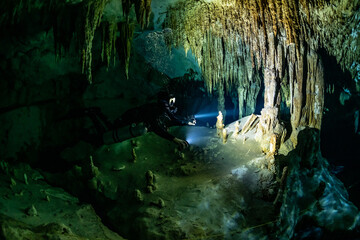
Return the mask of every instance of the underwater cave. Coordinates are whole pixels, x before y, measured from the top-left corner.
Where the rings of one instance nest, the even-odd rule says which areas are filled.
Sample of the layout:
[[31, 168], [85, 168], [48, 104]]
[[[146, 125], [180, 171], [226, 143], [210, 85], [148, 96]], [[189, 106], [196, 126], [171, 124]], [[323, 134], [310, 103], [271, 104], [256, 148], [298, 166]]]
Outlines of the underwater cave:
[[9, 240], [73, 239], [130, 240], [267, 239], [316, 239], [360, 239], [360, 178], [359, 173], [360, 119], [360, 0], [5, 0], [1, 0], [0, 8], [0, 239]]

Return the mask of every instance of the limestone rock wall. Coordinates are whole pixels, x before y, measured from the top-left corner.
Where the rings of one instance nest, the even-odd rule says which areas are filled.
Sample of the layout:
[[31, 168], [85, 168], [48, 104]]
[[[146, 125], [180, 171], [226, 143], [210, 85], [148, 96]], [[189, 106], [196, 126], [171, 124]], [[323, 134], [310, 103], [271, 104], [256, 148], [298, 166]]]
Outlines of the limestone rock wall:
[[[1, 91], [0, 108], [0, 135], [2, 142], [0, 149], [2, 159], [19, 157], [22, 153], [33, 154], [43, 141], [45, 147], [55, 143], [71, 143], [73, 139], [77, 137], [77, 131], [73, 130], [79, 127], [79, 123], [75, 121], [58, 121], [72, 107], [78, 107], [82, 106], [81, 97], [86, 87], [87, 83], [78, 70], [79, 66], [77, 59], [69, 56], [58, 61], [56, 60], [53, 45], [53, 37], [52, 33], [48, 34], [44, 32], [38, 32], [28, 36], [21, 35], [10, 38], [4, 36], [0, 41], [2, 47], [0, 51], [1, 60], [0, 73], [1, 77], [0, 86]], [[71, 137], [63, 134], [70, 130], [74, 135]]]

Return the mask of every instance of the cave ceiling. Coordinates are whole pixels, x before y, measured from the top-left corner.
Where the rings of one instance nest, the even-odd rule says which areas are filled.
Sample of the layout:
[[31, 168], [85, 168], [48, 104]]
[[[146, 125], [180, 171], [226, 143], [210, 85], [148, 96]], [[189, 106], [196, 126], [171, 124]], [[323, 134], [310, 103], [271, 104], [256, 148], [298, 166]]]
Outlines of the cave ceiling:
[[[358, 32], [360, 27], [359, 1], [341, 0], [322, 1], [306, 0], [297, 1], [263, 0], [250, 1], [246, 0], [205, 0], [201, 1], [157, 0], [106, 0], [96, 1], [70, 0], [46, 1], [28, 0], [26, 1], [6, 1], [2, 3], [1, 25], [8, 23], [14, 23], [28, 12], [46, 8], [45, 12], [57, 15], [53, 18], [54, 26], [64, 23], [64, 19], [71, 16], [63, 10], [72, 5], [82, 5], [78, 10], [79, 19], [71, 18], [80, 22], [78, 29], [71, 29], [79, 34], [83, 72], [88, 74], [91, 82], [91, 51], [95, 30], [104, 22], [116, 23], [123, 22], [131, 23], [117, 30], [127, 38], [131, 40], [134, 29], [131, 25], [137, 20], [143, 30], [158, 30], [164, 28], [170, 28], [172, 33], [168, 40], [168, 44], [185, 47], [185, 51], [192, 50], [196, 57], [208, 81], [209, 89], [220, 81], [232, 82], [234, 77], [240, 70], [236, 63], [240, 55], [244, 56], [251, 55], [253, 67], [269, 64], [266, 59], [272, 53], [270, 48], [282, 45], [284, 55], [287, 49], [294, 43], [299, 54], [304, 44], [315, 51], [321, 47], [326, 48], [330, 55], [335, 56], [342, 68], [350, 71], [355, 79], [359, 68], [359, 43]], [[66, 47], [65, 33], [72, 37], [69, 28], [61, 27], [55, 27], [55, 41], [60, 40], [55, 46]], [[283, 69], [280, 59], [276, 60], [276, 56], [274, 60], [281, 79]], [[153, 15], [151, 29], [145, 27], [149, 24], [151, 11]], [[131, 42], [124, 40], [122, 46], [126, 49]], [[217, 71], [211, 71], [217, 63], [221, 63]], [[111, 25], [107, 27], [108, 33], [115, 25]], [[276, 38], [275, 45], [271, 44], [272, 38]], [[58, 40], [56, 35], [62, 35]], [[282, 55], [276, 50], [276, 55]], [[296, 53], [292, 58], [293, 63]]]
[[[59, 56], [67, 49], [72, 38], [76, 35], [82, 66], [82, 72], [86, 74], [88, 81], [92, 83], [92, 50], [95, 31], [102, 32], [102, 59], [109, 65], [117, 50], [122, 61], [128, 69], [134, 32], [170, 30], [163, 36], [167, 45], [185, 49], [186, 54], [190, 49], [202, 71], [209, 91], [220, 84], [226, 84], [229, 90], [232, 86], [249, 85], [253, 82], [252, 72], [260, 70], [270, 77], [281, 80], [287, 75], [291, 78], [302, 72], [299, 66], [307, 52], [324, 48], [331, 56], [335, 56], [342, 69], [350, 72], [355, 81], [359, 82], [360, 41], [358, 35], [360, 28], [359, 0], [335, 0], [327, 1], [303, 0], [299, 1], [263, 0], [207, 0], [197, 1], [163, 0], [68, 0], [46, 1], [31, 0], [2, 1], [1, 10], [0, 26], [7, 26], [23, 20], [31, 13], [40, 13], [43, 18], [51, 22], [54, 33], [55, 48]], [[114, 41], [120, 38], [118, 47]]]

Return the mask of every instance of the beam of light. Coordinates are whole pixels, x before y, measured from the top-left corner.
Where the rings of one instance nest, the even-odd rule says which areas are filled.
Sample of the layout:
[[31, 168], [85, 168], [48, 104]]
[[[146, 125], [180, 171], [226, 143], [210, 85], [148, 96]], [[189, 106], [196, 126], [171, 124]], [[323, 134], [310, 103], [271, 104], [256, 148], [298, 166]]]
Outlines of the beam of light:
[[195, 144], [198, 140], [199, 142], [199, 138], [195, 132], [196, 131], [191, 130], [187, 132], [186, 137], [186, 141], [190, 144]]
[[192, 137], [187, 137], [186, 140], [189, 144], [193, 144], [194, 142], [194, 138]]
[[209, 140], [210, 135], [209, 134], [209, 129], [205, 127], [186, 127], [185, 138], [186, 141], [191, 145], [199, 146], [203, 147], [207, 145]]
[[218, 114], [218, 112], [209, 112], [211, 113], [196, 114], [195, 113], [195, 118], [198, 119], [205, 118], [216, 117]]
[[197, 145], [200, 144], [201, 140], [201, 133], [200, 133], [198, 128], [188, 127], [186, 131], [186, 140], [189, 144], [193, 145]]
[[[195, 118], [198, 119], [205, 118], [209, 118], [214, 117], [214, 118], [218, 116], [219, 114], [219, 112], [211, 112], [207, 113], [199, 113], [195, 114]], [[233, 115], [234, 111], [235, 110], [228, 109], [230, 110], [226, 110], [226, 115], [229, 116]]]

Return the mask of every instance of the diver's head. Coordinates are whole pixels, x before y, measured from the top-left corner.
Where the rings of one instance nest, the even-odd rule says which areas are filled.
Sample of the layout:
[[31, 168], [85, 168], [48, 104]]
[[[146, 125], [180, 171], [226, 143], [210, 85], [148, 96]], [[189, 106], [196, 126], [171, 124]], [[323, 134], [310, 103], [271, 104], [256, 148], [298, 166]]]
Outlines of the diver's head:
[[166, 92], [167, 91], [160, 91], [158, 94], [158, 102], [161, 103], [166, 103], [170, 105], [168, 106], [174, 106], [176, 99], [174, 95], [174, 94]]
[[176, 99], [175, 97], [171, 97], [169, 100], [169, 104], [170, 106], [174, 106]]

